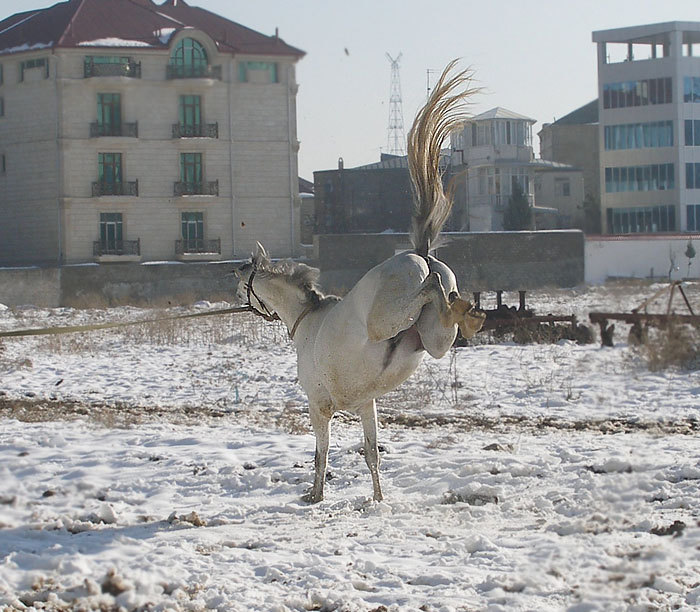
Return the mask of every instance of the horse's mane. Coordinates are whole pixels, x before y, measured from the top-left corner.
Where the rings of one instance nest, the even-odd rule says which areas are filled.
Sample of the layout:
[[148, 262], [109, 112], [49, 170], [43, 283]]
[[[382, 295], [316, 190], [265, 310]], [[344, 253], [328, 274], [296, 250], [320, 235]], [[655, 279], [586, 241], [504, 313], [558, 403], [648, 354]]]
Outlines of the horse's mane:
[[268, 259], [258, 259], [255, 263], [256, 272], [261, 278], [275, 276], [282, 276], [291, 284], [297, 286], [305, 295], [308, 302], [316, 308], [326, 303], [338, 301], [342, 299], [337, 296], [323, 293], [318, 286], [319, 270], [305, 264], [286, 259], [273, 262]]
[[469, 97], [478, 92], [478, 88], [468, 86], [463, 91], [455, 91], [471, 81], [473, 74], [470, 68], [449, 76], [458, 61], [453, 59], [444, 70], [426, 104], [418, 113], [408, 134], [407, 153], [409, 169], [414, 195], [414, 203], [411, 233], [411, 241], [416, 253], [424, 257], [435, 247], [439, 234], [451, 211], [454, 187], [453, 180], [448, 187], [446, 194], [443, 188], [442, 173], [439, 168], [440, 155], [442, 143], [451, 132], [461, 126], [469, 116], [466, 110], [466, 105]]

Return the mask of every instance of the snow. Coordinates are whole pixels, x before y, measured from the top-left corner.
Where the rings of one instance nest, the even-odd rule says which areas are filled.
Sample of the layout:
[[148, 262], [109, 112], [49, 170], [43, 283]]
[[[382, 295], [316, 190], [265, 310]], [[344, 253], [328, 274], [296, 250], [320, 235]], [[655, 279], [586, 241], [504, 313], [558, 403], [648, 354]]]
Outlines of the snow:
[[136, 40], [123, 39], [111, 37], [96, 39], [94, 40], [77, 42], [78, 46], [114, 47], [152, 47], [153, 45], [144, 41]]
[[21, 45], [16, 46], [3, 49], [0, 49], [0, 53], [14, 53], [35, 50], [51, 48], [54, 44], [52, 40], [51, 42], [45, 43], [35, 43], [31, 45], [25, 43]]
[[[700, 410], [700, 372], [672, 368], [652, 373], [618, 330], [615, 348], [570, 343], [518, 345], [481, 339], [437, 361], [428, 359], [409, 381], [379, 402], [384, 503], [371, 501], [371, 482], [361, 452], [361, 426], [351, 414], [334, 417], [325, 502], [312, 506], [300, 500], [312, 482], [314, 442], [296, 375], [295, 353], [282, 325], [266, 323], [246, 314], [153, 324], [82, 334], [2, 340], [0, 349], [0, 609], [249, 610], [616, 610], [689, 609], [700, 604], [700, 448], [697, 439]], [[160, 312], [130, 306], [103, 310], [0, 308], [0, 330], [142, 319], [227, 307], [226, 303], [201, 302]], [[528, 298], [538, 313], [577, 314], [582, 322], [590, 310], [630, 310], [661, 285], [622, 284], [535, 293]], [[696, 305], [700, 284], [685, 288]]]
[[168, 44], [172, 36], [177, 30], [177, 28], [161, 28], [155, 33], [159, 39], [162, 44]]

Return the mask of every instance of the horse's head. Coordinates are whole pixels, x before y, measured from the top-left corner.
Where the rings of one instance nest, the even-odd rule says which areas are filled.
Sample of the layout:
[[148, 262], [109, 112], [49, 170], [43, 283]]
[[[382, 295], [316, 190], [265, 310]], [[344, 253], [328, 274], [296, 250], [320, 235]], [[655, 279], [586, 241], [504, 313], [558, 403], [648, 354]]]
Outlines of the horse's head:
[[258, 242], [256, 242], [256, 248], [255, 252], [251, 254], [251, 260], [234, 269], [233, 272], [238, 280], [236, 294], [239, 299], [245, 302], [250, 303], [257, 308], [260, 306], [252, 289], [251, 284], [252, 279], [257, 271], [270, 263], [269, 257], [263, 246]]

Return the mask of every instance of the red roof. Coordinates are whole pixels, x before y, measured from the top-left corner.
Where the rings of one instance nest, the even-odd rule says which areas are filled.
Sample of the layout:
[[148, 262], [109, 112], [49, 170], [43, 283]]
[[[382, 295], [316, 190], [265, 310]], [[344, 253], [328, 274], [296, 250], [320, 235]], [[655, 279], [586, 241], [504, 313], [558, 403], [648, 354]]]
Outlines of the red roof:
[[91, 46], [163, 48], [168, 46], [167, 37], [162, 37], [161, 33], [189, 27], [204, 31], [216, 42], [220, 51], [235, 54], [275, 55], [301, 57], [306, 53], [287, 44], [277, 36], [267, 36], [201, 8], [188, 5], [182, 0], [166, 0], [161, 6], [149, 0], [68, 0], [47, 8], [16, 14], [0, 21], [0, 54], [23, 51], [34, 48], [55, 47], [76, 47]]

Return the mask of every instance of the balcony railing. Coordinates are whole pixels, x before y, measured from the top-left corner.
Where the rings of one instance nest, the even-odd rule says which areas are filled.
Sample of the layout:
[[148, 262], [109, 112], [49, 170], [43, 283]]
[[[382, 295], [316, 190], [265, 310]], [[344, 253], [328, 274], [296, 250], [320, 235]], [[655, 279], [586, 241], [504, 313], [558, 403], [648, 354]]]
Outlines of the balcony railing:
[[105, 182], [92, 182], [92, 197], [107, 196], [138, 196], [138, 180], [131, 182], [117, 182], [113, 183]]
[[110, 63], [96, 63], [89, 60], [84, 61], [84, 78], [107, 76], [121, 76], [135, 78], [141, 78], [141, 63], [130, 60], [128, 62]]
[[131, 123], [105, 124], [97, 122], [94, 122], [90, 124], [90, 137], [116, 136], [119, 137], [129, 137], [138, 138], [138, 122]]
[[175, 241], [175, 251], [177, 255], [189, 254], [194, 253], [201, 254], [206, 253], [221, 254], [221, 242], [220, 237], [216, 239], [181, 239]]
[[140, 256], [140, 239], [136, 240], [109, 240], [105, 241], [99, 240], [93, 242], [93, 256], [97, 257], [107, 255]]
[[196, 195], [219, 196], [219, 189], [218, 180], [214, 181], [198, 182], [189, 182], [179, 181], [174, 183], [174, 196]]
[[172, 138], [218, 138], [218, 123], [214, 123], [193, 125], [189, 125], [177, 123], [172, 125]]
[[182, 65], [168, 64], [166, 70], [166, 79], [173, 79], [206, 78], [222, 80], [222, 66], [200, 65]]

